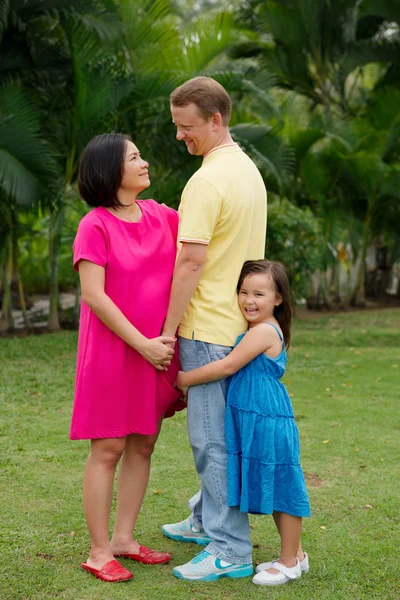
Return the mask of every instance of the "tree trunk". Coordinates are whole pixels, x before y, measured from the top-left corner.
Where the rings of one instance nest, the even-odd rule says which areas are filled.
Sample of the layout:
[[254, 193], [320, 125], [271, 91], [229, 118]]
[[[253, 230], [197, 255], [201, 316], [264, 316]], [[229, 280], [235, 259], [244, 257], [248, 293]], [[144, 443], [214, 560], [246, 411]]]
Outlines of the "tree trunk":
[[[355, 272], [354, 285], [351, 297], [351, 305], [359, 307], [365, 307], [366, 302], [365, 289], [365, 275], [366, 263], [367, 247], [370, 237], [370, 228], [371, 216], [370, 211], [368, 211], [364, 222], [361, 243], [358, 253], [355, 265]], [[372, 201], [369, 205], [373, 205]]]
[[50, 331], [56, 331], [60, 329], [59, 310], [59, 288], [58, 281], [59, 259], [59, 255], [61, 240], [61, 234], [65, 216], [65, 206], [61, 205], [55, 209], [50, 216], [49, 227], [49, 252], [50, 274], [49, 288], [50, 294], [50, 306], [48, 322], [48, 327]]
[[353, 306], [364, 307], [366, 302], [365, 299], [365, 271], [366, 249], [366, 243], [364, 239], [363, 239], [360, 246], [354, 268], [354, 272], [353, 279], [354, 280], [350, 304]]
[[341, 264], [338, 260], [332, 267], [332, 295], [334, 303], [337, 308], [342, 308], [341, 288], [340, 285], [340, 274]]
[[332, 308], [332, 304], [330, 300], [329, 292], [328, 275], [326, 270], [321, 273], [320, 283], [318, 291], [319, 306], [324, 309], [331, 310]]
[[308, 280], [308, 290], [306, 302], [308, 310], [317, 310], [318, 306], [318, 292], [320, 283], [321, 273], [319, 270], [311, 274]]
[[327, 270], [323, 271], [318, 271], [311, 275], [309, 281], [309, 289], [307, 299], [307, 308], [310, 310], [330, 310], [332, 306], [329, 296], [329, 287], [327, 277]]
[[14, 328], [14, 323], [12, 313], [11, 290], [13, 267], [13, 262], [12, 239], [10, 232], [7, 237], [6, 248], [6, 257], [4, 281], [3, 292], [3, 298], [1, 310], [0, 327], [0, 332], [6, 332]]
[[27, 330], [31, 329], [31, 325], [28, 317], [26, 304], [23, 285], [19, 269], [18, 258], [18, 238], [19, 236], [17, 215], [15, 211], [12, 215], [12, 219], [11, 240], [13, 260], [13, 267], [14, 281], [16, 282], [17, 286], [24, 324]]

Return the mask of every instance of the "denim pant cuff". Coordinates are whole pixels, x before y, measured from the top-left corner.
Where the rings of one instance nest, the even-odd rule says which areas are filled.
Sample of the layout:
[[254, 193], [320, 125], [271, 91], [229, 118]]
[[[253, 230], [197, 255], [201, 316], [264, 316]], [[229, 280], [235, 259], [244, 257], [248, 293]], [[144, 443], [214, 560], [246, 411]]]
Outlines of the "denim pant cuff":
[[188, 501], [188, 505], [191, 512], [190, 518], [190, 522], [196, 529], [203, 530], [202, 520], [198, 518], [199, 514], [201, 518], [201, 506], [202, 500], [201, 495], [201, 491], [199, 491]]
[[235, 557], [226, 555], [220, 552], [216, 546], [215, 542], [211, 542], [205, 549], [206, 551], [215, 557], [225, 561], [226, 562], [239, 565], [246, 564], [252, 564], [252, 555], [250, 554], [244, 557]]
[[193, 513], [189, 516], [189, 521], [194, 528], [200, 531], [202, 531], [204, 530], [201, 522], [196, 519]]

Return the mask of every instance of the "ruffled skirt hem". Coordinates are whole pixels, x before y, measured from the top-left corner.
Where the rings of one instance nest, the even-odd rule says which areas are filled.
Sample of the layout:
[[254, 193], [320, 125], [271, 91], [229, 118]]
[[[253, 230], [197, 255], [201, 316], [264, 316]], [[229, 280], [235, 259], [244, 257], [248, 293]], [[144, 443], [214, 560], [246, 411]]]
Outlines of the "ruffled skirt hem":
[[311, 515], [310, 505], [303, 472], [300, 464], [266, 464], [257, 459], [242, 457], [240, 453], [228, 454], [228, 506], [240, 506], [240, 511], [255, 514], [271, 514], [275, 511], [284, 513], [299, 517], [307, 517]]

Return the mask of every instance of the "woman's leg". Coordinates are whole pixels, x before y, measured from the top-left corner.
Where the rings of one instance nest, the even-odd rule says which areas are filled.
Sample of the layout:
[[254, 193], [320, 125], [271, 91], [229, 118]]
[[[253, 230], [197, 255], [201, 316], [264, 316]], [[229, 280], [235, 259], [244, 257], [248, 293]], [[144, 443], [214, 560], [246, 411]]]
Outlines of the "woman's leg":
[[91, 449], [85, 468], [83, 484], [83, 496], [85, 516], [91, 540], [91, 547], [90, 554], [87, 565], [100, 570], [106, 562], [114, 559], [109, 540], [109, 523], [114, 479], [116, 467], [124, 450], [126, 438], [116, 438], [112, 439], [97, 439], [91, 441]]
[[[274, 511], [273, 516], [276, 526], [281, 537], [282, 539], [281, 528], [281, 515], [285, 513], [283, 513]], [[298, 558], [300, 562], [304, 559], [304, 554], [301, 543], [301, 539], [300, 539], [297, 551], [297, 558]], [[301, 535], [301, 531], [300, 529], [300, 533]]]
[[127, 553], [138, 553], [140, 544], [132, 539], [133, 533], [138, 515], [143, 501], [149, 478], [151, 458], [159, 433], [147, 436], [134, 434], [128, 436], [125, 449], [118, 476], [117, 508], [115, 525], [111, 543], [114, 554]]

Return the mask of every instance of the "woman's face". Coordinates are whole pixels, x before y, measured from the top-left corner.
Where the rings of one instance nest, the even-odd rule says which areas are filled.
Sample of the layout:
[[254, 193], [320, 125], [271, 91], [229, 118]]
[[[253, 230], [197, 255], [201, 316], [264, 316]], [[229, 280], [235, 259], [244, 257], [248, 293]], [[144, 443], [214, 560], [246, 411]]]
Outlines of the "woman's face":
[[129, 190], [137, 194], [150, 186], [150, 181], [148, 171], [148, 162], [147, 162], [141, 158], [140, 153], [136, 146], [130, 141], [126, 141], [125, 146], [125, 155], [123, 165], [122, 177], [120, 189]]

